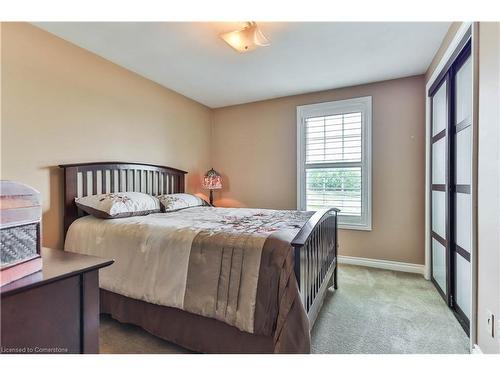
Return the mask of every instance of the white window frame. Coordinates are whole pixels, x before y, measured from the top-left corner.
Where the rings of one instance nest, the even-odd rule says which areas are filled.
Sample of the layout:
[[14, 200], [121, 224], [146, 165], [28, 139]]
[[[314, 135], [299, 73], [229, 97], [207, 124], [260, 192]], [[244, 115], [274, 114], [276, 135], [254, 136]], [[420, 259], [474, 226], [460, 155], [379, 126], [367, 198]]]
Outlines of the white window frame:
[[352, 112], [362, 112], [361, 138], [362, 142], [362, 157], [361, 162], [343, 162], [321, 163], [325, 168], [330, 167], [338, 167], [361, 166], [362, 170], [362, 180], [361, 187], [362, 201], [361, 216], [357, 217], [353, 216], [339, 214], [339, 221], [338, 226], [342, 229], [365, 230], [369, 231], [372, 230], [372, 96], [366, 96], [357, 98], [297, 106], [297, 208], [300, 210], [306, 210], [306, 174], [305, 137], [306, 133], [305, 120], [312, 117], [335, 115]]

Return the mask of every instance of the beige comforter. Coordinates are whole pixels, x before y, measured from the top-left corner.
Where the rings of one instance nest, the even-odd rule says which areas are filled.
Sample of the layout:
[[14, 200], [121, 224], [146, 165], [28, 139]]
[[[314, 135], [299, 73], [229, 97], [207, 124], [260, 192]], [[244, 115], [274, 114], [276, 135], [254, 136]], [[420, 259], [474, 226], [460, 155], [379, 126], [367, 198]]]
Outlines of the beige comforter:
[[[285, 323], [287, 313], [299, 297], [293, 271], [293, 251], [289, 243], [312, 214], [307, 212], [203, 207], [194, 207], [175, 212], [128, 218], [105, 220], [89, 216], [78, 219], [70, 227], [66, 238], [65, 250], [115, 259], [115, 264], [100, 271], [100, 288], [126, 296], [155, 304], [178, 308], [192, 313], [219, 320], [246, 332], [269, 336], [274, 334], [277, 339], [281, 328]], [[305, 313], [299, 318], [304, 320]]]

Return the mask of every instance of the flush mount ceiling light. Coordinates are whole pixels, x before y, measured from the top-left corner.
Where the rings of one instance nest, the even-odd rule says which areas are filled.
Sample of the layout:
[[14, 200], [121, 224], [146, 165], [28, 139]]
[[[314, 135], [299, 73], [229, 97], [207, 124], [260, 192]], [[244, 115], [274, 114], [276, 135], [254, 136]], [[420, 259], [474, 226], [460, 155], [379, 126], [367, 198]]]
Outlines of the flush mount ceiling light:
[[260, 30], [255, 22], [248, 22], [246, 26], [239, 30], [221, 34], [220, 37], [234, 49], [239, 52], [247, 52], [255, 49], [260, 46], [269, 46], [270, 44], [269, 40], [266, 37]]

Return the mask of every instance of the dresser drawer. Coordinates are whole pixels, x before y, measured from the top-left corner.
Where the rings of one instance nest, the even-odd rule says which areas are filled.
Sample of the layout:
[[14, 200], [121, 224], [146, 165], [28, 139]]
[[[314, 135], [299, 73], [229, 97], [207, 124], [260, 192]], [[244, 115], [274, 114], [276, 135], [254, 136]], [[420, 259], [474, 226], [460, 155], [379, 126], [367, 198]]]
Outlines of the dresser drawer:
[[2, 336], [1, 349], [3, 353], [79, 353], [81, 345], [80, 328], [80, 276], [76, 275], [2, 298], [1, 309], [2, 316], [1, 323]]
[[90, 256], [46, 248], [42, 248], [41, 252], [43, 264], [42, 270], [6, 284], [0, 287], [1, 308], [0, 353], [98, 353], [99, 349], [98, 335], [99, 331], [99, 288], [98, 273], [100, 268], [111, 265], [114, 261]]

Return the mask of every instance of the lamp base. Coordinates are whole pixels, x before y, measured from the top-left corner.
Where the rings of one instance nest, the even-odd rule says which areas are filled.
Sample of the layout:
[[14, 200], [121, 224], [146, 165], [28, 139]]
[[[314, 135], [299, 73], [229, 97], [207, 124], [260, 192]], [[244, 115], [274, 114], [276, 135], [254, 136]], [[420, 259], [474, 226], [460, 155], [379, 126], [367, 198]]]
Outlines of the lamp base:
[[213, 190], [210, 190], [209, 198], [209, 202], [212, 207], [213, 205]]

